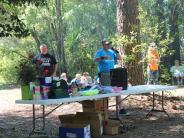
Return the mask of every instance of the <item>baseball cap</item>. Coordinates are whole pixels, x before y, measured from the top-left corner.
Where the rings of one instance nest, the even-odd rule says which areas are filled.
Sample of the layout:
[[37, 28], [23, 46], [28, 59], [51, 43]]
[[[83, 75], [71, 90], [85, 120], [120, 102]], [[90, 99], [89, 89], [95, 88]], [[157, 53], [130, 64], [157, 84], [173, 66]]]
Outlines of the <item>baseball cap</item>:
[[105, 39], [102, 39], [102, 44], [110, 44], [110, 43], [107, 39], [103, 38]]

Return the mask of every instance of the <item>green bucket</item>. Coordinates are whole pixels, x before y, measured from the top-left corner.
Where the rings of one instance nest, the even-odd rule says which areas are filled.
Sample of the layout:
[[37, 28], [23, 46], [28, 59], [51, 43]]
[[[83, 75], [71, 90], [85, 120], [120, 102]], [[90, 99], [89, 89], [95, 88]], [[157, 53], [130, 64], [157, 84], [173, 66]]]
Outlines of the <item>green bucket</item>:
[[30, 90], [30, 86], [28, 85], [21, 85], [21, 90], [22, 100], [32, 100], [33, 99], [33, 95], [31, 91]]

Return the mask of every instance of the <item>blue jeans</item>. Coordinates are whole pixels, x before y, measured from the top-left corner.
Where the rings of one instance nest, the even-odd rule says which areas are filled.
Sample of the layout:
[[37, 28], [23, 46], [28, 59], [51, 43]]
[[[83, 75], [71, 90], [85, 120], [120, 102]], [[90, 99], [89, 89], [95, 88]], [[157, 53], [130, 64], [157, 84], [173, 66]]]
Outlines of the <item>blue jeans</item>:
[[158, 70], [152, 71], [153, 70], [149, 70], [147, 71], [148, 79], [147, 84], [158, 84], [159, 72]]

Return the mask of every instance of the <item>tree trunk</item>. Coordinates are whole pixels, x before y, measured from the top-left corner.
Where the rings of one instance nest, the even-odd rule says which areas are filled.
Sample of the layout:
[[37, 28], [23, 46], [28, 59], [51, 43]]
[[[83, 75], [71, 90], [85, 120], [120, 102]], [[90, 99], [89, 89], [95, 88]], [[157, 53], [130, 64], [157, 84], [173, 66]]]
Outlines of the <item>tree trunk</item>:
[[35, 41], [36, 42], [38, 51], [40, 50], [40, 44], [41, 44], [36, 32], [35, 28], [34, 26], [32, 30], [30, 30], [31, 34]]
[[125, 55], [135, 55], [135, 58], [130, 60], [127, 64], [128, 71], [128, 75], [129, 81], [132, 85], [143, 84], [144, 84], [143, 66], [141, 62], [140, 61], [142, 57], [141, 52], [133, 53], [133, 49], [135, 46], [140, 44], [140, 22], [138, 18], [138, 1], [136, 0], [116, 0], [116, 6], [117, 10], [116, 14], [117, 20], [117, 32], [119, 36], [123, 36], [124, 35], [128, 36], [128, 38], [129, 40], [131, 36], [131, 32], [135, 33], [136, 37], [135, 36], [136, 42], [125, 46], [124, 45], [123, 43], [120, 47], [121, 51], [123, 51]]
[[[158, 34], [162, 35], [161, 36], [161, 39], [166, 39], [166, 19], [164, 11], [164, 0], [156, 0], [157, 11], [158, 21], [158, 25], [159, 23], [158, 28]], [[158, 43], [159, 40], [158, 39], [156, 43]]]
[[167, 68], [169, 72], [171, 66], [174, 64], [174, 60], [176, 59], [180, 60], [180, 45], [179, 32], [178, 23], [177, 25], [178, 17], [178, 7], [177, 2], [176, 4], [173, 0], [170, 4], [172, 5], [171, 8], [169, 19], [170, 31], [170, 36], [172, 40], [173, 38], [173, 42], [168, 45], [167, 53], [173, 52], [171, 53], [173, 54], [169, 54], [165, 56], [161, 59], [166, 67], [167, 67]]
[[[164, 64], [168, 69], [168, 71], [173, 64], [174, 64], [174, 60], [176, 59], [180, 60], [180, 48], [179, 35], [179, 31], [177, 22], [178, 18], [178, 5], [175, 1], [171, 1], [170, 5], [171, 9], [169, 18], [170, 32], [170, 36], [173, 40], [173, 42], [172, 43], [168, 45], [168, 50], [166, 50], [170, 53], [169, 51], [173, 51], [175, 52], [171, 55], [167, 55], [160, 60], [162, 60]], [[164, 10], [164, 0], [157, 0], [157, 2], [158, 8], [159, 8], [157, 13], [158, 17], [159, 21], [158, 19], [159, 26], [158, 30], [160, 30], [160, 33], [163, 39], [166, 39], [166, 26], [164, 22], [164, 24], [161, 22], [165, 21]], [[162, 23], [164, 26], [159, 25]]]
[[60, 72], [64, 72], [68, 71], [66, 69], [66, 62], [64, 48], [63, 30], [63, 26], [62, 13], [62, 0], [55, 0], [56, 8], [56, 13], [57, 19], [56, 24], [57, 28], [56, 33], [56, 41], [58, 56], [58, 61], [59, 59], [58, 64], [59, 72], [62, 73]]
[[[173, 50], [175, 52], [170, 56], [168, 57], [170, 65], [169, 63], [169, 67], [171, 67], [174, 63], [175, 58], [176, 59], [180, 60], [180, 45], [179, 32], [178, 23], [177, 25], [178, 17], [178, 6], [176, 3], [173, 7], [172, 5], [171, 13], [169, 21], [170, 27], [170, 35], [173, 40], [174, 41], [170, 44], [169, 45], [169, 50]], [[173, 2], [174, 4], [174, 1]]]

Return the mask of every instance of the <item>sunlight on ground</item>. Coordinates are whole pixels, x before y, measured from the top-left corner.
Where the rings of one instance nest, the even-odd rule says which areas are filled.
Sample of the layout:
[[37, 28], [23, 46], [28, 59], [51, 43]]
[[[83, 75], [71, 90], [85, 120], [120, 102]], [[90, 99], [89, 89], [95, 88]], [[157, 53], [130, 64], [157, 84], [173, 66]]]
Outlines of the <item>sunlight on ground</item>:
[[174, 125], [176, 126], [172, 126], [168, 127], [170, 128], [170, 131], [175, 132], [180, 130], [184, 130], [184, 125]]

